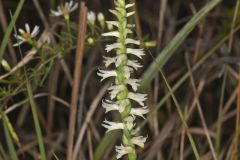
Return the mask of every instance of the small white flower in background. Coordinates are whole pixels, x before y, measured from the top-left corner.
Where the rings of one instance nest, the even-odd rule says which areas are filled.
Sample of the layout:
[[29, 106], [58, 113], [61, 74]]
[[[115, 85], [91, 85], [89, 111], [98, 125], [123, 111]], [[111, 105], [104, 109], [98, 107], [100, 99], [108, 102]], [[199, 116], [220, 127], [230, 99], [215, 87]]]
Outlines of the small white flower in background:
[[102, 28], [106, 27], [105, 26], [105, 18], [103, 14], [104, 13], [99, 12], [97, 15], [97, 18], [99, 23]]
[[115, 149], [117, 153], [117, 157], [116, 158], [118, 159], [125, 155], [129, 153], [134, 152], [134, 149], [131, 147], [126, 146], [128, 147], [126, 147], [122, 145], [120, 146], [116, 146]]
[[51, 15], [54, 16], [61, 16], [63, 15], [66, 20], [69, 20], [69, 16], [70, 12], [71, 12], [75, 11], [78, 7], [78, 3], [74, 3], [72, 0], [69, 2], [65, 2], [65, 4], [61, 4], [58, 6], [56, 12], [55, 10], [51, 10]]
[[25, 42], [31, 42], [34, 37], [36, 37], [39, 32], [39, 26], [35, 26], [32, 32], [31, 33], [30, 28], [28, 24], [25, 24], [25, 30], [21, 29], [18, 30], [20, 34], [19, 35], [15, 35], [14, 34], [15, 38], [19, 41], [12, 46], [18, 46]]
[[89, 24], [94, 25], [96, 20], [96, 15], [93, 11], [89, 11], [87, 15], [87, 19], [89, 23]]

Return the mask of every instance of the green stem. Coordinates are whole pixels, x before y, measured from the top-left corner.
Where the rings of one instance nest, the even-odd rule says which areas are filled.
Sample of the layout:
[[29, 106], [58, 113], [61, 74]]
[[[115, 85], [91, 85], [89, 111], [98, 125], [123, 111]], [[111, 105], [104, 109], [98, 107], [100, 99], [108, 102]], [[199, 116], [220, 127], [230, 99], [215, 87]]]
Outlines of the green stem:
[[31, 107], [34, 123], [35, 128], [37, 135], [37, 139], [40, 151], [41, 160], [46, 160], [46, 156], [43, 140], [42, 132], [40, 126], [39, 120], [37, 114], [35, 101], [34, 100], [32, 91], [31, 86], [28, 81], [27, 84], [27, 90], [30, 101]]

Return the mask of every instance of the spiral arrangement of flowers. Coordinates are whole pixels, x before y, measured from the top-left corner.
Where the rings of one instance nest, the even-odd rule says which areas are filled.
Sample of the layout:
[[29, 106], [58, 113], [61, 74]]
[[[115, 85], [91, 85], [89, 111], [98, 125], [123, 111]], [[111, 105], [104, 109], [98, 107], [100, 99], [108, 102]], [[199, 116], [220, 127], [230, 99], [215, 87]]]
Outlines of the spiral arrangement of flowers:
[[[103, 36], [116, 38], [116, 42], [112, 44], [108, 44], [105, 49], [107, 52], [111, 52], [115, 53], [114, 56], [104, 57], [104, 63], [106, 67], [113, 66], [114, 70], [103, 70], [99, 69], [98, 75], [102, 77], [101, 81], [110, 77], [115, 77], [115, 82], [109, 88], [110, 100], [103, 100], [102, 105], [106, 112], [114, 111], [118, 111], [121, 116], [121, 122], [113, 122], [106, 120], [103, 122], [103, 126], [107, 128], [107, 132], [114, 130], [123, 130], [122, 140], [122, 144], [120, 146], [116, 146], [117, 158], [118, 159], [127, 154], [130, 160], [135, 160], [137, 156], [136, 153], [136, 145], [143, 148], [147, 137], [137, 135], [138, 128], [135, 122], [136, 117], [142, 117], [149, 112], [148, 108], [143, 104], [146, 99], [147, 94], [136, 93], [139, 86], [140, 80], [132, 78], [133, 71], [138, 69], [138, 68], [142, 67], [138, 60], [129, 59], [130, 55], [139, 59], [141, 59], [145, 55], [143, 49], [138, 49], [137, 46], [140, 46], [140, 41], [132, 39], [130, 35], [133, 34], [134, 25], [128, 23], [128, 18], [133, 15], [134, 15], [135, 11], [129, 11], [135, 4], [126, 4], [125, 0], [115, 0], [115, 10], [110, 10], [111, 13], [116, 17], [117, 21], [106, 21], [106, 23], [115, 26], [116, 30], [103, 34]], [[135, 101], [140, 107], [133, 107], [133, 101]], [[132, 48], [134, 46], [137, 48]]]

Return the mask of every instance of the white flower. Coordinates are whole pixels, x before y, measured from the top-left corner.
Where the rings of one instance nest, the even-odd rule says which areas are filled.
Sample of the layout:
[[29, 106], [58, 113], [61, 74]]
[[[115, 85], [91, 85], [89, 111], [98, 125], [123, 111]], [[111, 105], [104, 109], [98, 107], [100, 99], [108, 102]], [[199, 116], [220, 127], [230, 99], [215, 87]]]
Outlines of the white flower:
[[108, 36], [119, 37], [119, 32], [117, 31], [110, 31], [112, 32], [103, 33], [102, 36]]
[[137, 137], [133, 137], [131, 140], [132, 143], [141, 147], [142, 148], [144, 148], [144, 144], [146, 141], [147, 137], [139, 136]]
[[134, 3], [130, 3], [132, 4], [128, 4], [124, 7], [127, 9], [134, 6], [136, 4]]
[[135, 11], [134, 11], [127, 13], [127, 17], [129, 17], [135, 14]]
[[103, 56], [105, 65], [107, 67], [116, 62], [116, 57], [107, 57]]
[[111, 101], [107, 100], [105, 101], [107, 102], [102, 101], [102, 107], [106, 110], [105, 113], [109, 112], [110, 111], [119, 110], [119, 106], [115, 103]]
[[134, 91], [136, 91], [138, 87], [139, 86], [140, 86], [139, 82], [141, 81], [138, 79], [129, 79], [131, 78], [127, 79], [126, 78], [125, 83], [126, 83], [131, 86]]
[[106, 102], [102, 101], [102, 105], [105, 110], [106, 110], [105, 113], [110, 112], [108, 111], [113, 111], [115, 110], [120, 112], [121, 113], [123, 112], [126, 106], [130, 104], [130, 101], [127, 99], [123, 99], [125, 100], [121, 100], [117, 102], [109, 101], [111, 100], [106, 100]]
[[28, 24], [25, 24], [25, 30], [21, 29], [18, 30], [20, 34], [21, 35], [14, 35], [18, 41], [18, 42], [13, 45], [14, 46], [18, 46], [25, 42], [27, 42], [31, 40], [32, 38], [36, 37], [39, 32], [39, 26], [35, 26], [32, 32], [31, 33], [30, 28]]
[[69, 13], [75, 11], [78, 7], [78, 3], [73, 4], [75, 3], [71, 0], [70, 2], [65, 2], [65, 4], [61, 4], [57, 7], [57, 11], [51, 10], [51, 14], [54, 16], [62, 16], [62, 14], [65, 18], [69, 18]]
[[128, 130], [132, 130], [132, 129], [135, 125], [135, 123], [133, 123], [135, 119], [135, 117], [131, 116], [128, 117], [124, 119], [126, 126], [128, 129]]
[[137, 102], [139, 105], [144, 106], [144, 103], [143, 102], [147, 99], [146, 96], [148, 95], [144, 94], [130, 92], [128, 94], [128, 98], [133, 100]]
[[[109, 36], [110, 38], [110, 36], [119, 38], [120, 37], [120, 33], [117, 31], [110, 31], [112, 32], [103, 33], [102, 36]], [[125, 33], [124, 34], [126, 35], [131, 33], [133, 32], [129, 29], [125, 29]]]
[[145, 117], [143, 115], [148, 113], [149, 111], [150, 110], [146, 108], [148, 107], [145, 107], [141, 108], [131, 108], [130, 114], [134, 116], [135, 115], [139, 116], [145, 119]]
[[100, 70], [99, 68], [99, 73], [98, 71], [97, 75], [102, 77], [101, 81], [102, 81], [107, 78], [112, 77], [116, 77], [117, 75], [116, 71], [114, 70], [108, 70], [110, 71], [104, 70]]
[[142, 56], [145, 55], [144, 50], [142, 49], [137, 49], [127, 48], [127, 52], [126, 50], [127, 54], [131, 54], [136, 56], [140, 58], [141, 60], [142, 58]]
[[113, 99], [117, 96], [118, 93], [125, 89], [125, 86], [123, 85], [114, 85], [108, 88], [110, 89], [107, 90], [110, 90], [110, 98]]
[[120, 66], [123, 62], [127, 60], [127, 55], [125, 54], [121, 54], [119, 55], [118, 55], [115, 63], [116, 67]]
[[130, 153], [134, 152], [134, 149], [133, 148], [129, 146], [125, 146], [121, 145], [122, 146], [116, 146], [115, 149], [117, 153], [117, 154], [116, 158], [118, 159], [127, 154]]
[[93, 11], [89, 11], [87, 15], [87, 19], [90, 24], [94, 25], [95, 24], [96, 16], [94, 12]]
[[107, 24], [110, 25], [117, 27], [119, 26], [119, 22], [115, 21], [106, 21]]
[[131, 44], [140, 45], [140, 41], [139, 40], [135, 40], [130, 38], [127, 38], [125, 44]]
[[140, 63], [139, 64], [137, 60], [128, 60], [128, 64], [127, 65], [134, 68], [136, 70], [139, 68], [143, 67]]
[[108, 132], [114, 130], [124, 129], [124, 125], [125, 124], [121, 123], [112, 122], [105, 120], [102, 125], [103, 126], [108, 129], [107, 130], [106, 132]]
[[119, 43], [112, 43], [114, 44], [106, 45], [105, 51], [106, 50], [108, 52], [112, 51], [114, 49], [120, 48], [121, 46], [121, 44]]

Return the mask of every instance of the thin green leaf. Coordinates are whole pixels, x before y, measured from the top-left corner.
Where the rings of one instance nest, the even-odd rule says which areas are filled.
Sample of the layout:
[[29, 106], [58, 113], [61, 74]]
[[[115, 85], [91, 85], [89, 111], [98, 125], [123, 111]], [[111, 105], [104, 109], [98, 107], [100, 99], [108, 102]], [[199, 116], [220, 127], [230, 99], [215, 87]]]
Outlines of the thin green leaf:
[[147, 87], [150, 83], [152, 79], [156, 76], [158, 72], [158, 68], [162, 68], [166, 63], [173, 55], [177, 49], [183, 42], [191, 32], [204, 17], [208, 13], [219, 3], [223, 0], [213, 0], [208, 3], [194, 16], [192, 18], [182, 29], [171, 41], [163, 50], [156, 59], [148, 68], [144, 73], [141, 78], [142, 79], [141, 84], [141, 89], [143, 89]]
[[17, 19], [19, 15], [25, 1], [26, 0], [20, 0], [20, 2], [19, 2], [16, 10], [7, 29], [7, 30], [2, 41], [0, 49], [0, 61], [1, 61], [4, 54], [5, 49], [7, 45], [8, 41], [10, 37], [14, 27]]

